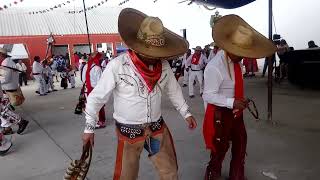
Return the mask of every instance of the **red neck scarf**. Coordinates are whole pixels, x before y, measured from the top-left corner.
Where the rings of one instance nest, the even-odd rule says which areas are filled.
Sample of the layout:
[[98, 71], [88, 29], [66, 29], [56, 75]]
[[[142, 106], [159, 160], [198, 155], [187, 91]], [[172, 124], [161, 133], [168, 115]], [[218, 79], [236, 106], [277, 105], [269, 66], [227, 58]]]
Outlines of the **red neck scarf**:
[[93, 88], [91, 84], [90, 77], [90, 72], [92, 68], [92, 65], [95, 64], [95, 65], [100, 67], [100, 63], [99, 61], [102, 55], [99, 53], [97, 53], [93, 58], [91, 57], [90, 56], [87, 64], [86, 77], [86, 82], [85, 82], [87, 90], [87, 94], [89, 95], [93, 89]]
[[191, 63], [195, 65], [198, 65], [199, 64], [200, 56], [201, 58], [201, 53], [194, 53], [192, 57]]
[[[211, 104], [208, 104], [207, 107], [204, 119], [203, 128], [203, 134], [206, 146], [206, 148], [211, 150], [216, 153], [216, 149], [214, 141], [215, 135], [215, 128], [214, 121], [215, 105]], [[243, 78], [241, 68], [239, 63], [234, 63], [235, 81], [235, 99], [242, 99], [244, 96], [243, 82]], [[243, 114], [239, 111], [235, 113], [235, 117], [239, 117]]]
[[149, 69], [149, 67], [145, 64], [139, 58], [133, 51], [129, 50], [128, 53], [136, 69], [143, 79], [147, 86], [149, 93], [151, 92], [158, 81], [160, 79], [162, 71], [162, 64], [160, 60], [159, 59], [159, 63], [157, 63], [154, 65], [153, 66], [153, 70]]

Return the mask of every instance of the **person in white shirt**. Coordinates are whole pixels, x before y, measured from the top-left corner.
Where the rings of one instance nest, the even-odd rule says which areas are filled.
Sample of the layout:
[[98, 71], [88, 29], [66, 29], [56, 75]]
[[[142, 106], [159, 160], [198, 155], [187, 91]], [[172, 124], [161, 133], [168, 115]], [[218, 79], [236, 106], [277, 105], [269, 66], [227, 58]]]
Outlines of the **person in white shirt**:
[[12, 60], [8, 54], [6, 49], [4, 48], [0, 48], [0, 62], [2, 67], [1, 68], [1, 73], [0, 80], [2, 85], [2, 89], [5, 91], [14, 91], [18, 89], [19, 87], [19, 71], [16, 66], [16, 63]]
[[49, 93], [52, 91], [49, 91], [50, 85], [49, 81], [50, 79], [49, 75], [50, 73], [50, 68], [49, 68], [47, 60], [43, 60], [42, 62], [43, 70], [43, 76], [45, 84], [44, 85], [44, 91], [45, 93]]
[[205, 67], [205, 63], [207, 60], [206, 56], [202, 53], [202, 48], [199, 46], [193, 49], [195, 50], [194, 54], [190, 55], [187, 60], [186, 65], [189, 68], [187, 69], [189, 72], [189, 94], [190, 98], [193, 98], [194, 96], [194, 83], [195, 79], [197, 79], [199, 83], [200, 92], [200, 96], [202, 96], [203, 90], [203, 68]]
[[75, 88], [76, 80], [75, 79], [76, 71], [75, 73], [75, 68], [72, 67], [74, 66], [68, 65], [70, 66], [66, 68], [68, 68], [68, 73], [69, 81], [71, 85], [71, 88]]
[[16, 65], [17, 69], [21, 71], [20, 73], [19, 71], [19, 83], [21, 87], [24, 81], [25, 86], [27, 86], [27, 68], [25, 64], [24, 64], [22, 60], [19, 60], [17, 64]]
[[47, 64], [48, 68], [48, 85], [47, 89], [50, 90], [51, 88], [51, 91], [58, 91], [55, 88], [54, 83], [54, 79], [53, 81], [56, 72], [55, 71], [57, 70], [52, 69], [55, 67], [53, 59], [51, 58], [49, 61], [48, 66]]
[[45, 85], [46, 85], [45, 80], [43, 76], [44, 69], [42, 64], [40, 62], [40, 58], [39, 56], [35, 56], [32, 68], [32, 74], [36, 81], [38, 85], [38, 87], [36, 93], [37, 93], [41, 96], [43, 96], [47, 95]]
[[[82, 80], [85, 84], [86, 89], [85, 91], [87, 96], [90, 94], [97, 84], [100, 79], [102, 74], [102, 70], [100, 66], [100, 60], [103, 54], [97, 53], [91, 57], [86, 65], [85, 64], [83, 68], [81, 71]], [[99, 119], [95, 126], [95, 128], [99, 129], [100, 128], [105, 128], [106, 126], [105, 106], [102, 106], [99, 112]], [[88, 68], [88, 66], [90, 67], [92, 68]]]
[[175, 107], [186, 121], [191, 129], [196, 128], [196, 122], [189, 111], [189, 108], [183, 96], [180, 86], [176, 80], [168, 62], [165, 60], [175, 57], [179, 57], [187, 51], [188, 47], [188, 42], [178, 35], [164, 28], [160, 19], [155, 17], [149, 17], [134, 9], [128, 8], [121, 11], [118, 22], [119, 32], [123, 40], [130, 50], [120, 55], [108, 64], [101, 78], [87, 99], [86, 114], [86, 123], [85, 132], [83, 136], [83, 144], [94, 143], [94, 127], [98, 111], [109, 99], [112, 94], [114, 99], [114, 117], [116, 121], [118, 140], [118, 146], [114, 176], [114, 180], [130, 179], [134, 180], [138, 178], [139, 162], [141, 153], [144, 147], [148, 152], [150, 159], [157, 170], [161, 180], [178, 180], [177, 167], [177, 161], [173, 144], [170, 132], [162, 117], [161, 108], [161, 99], [165, 92]]
[[183, 82], [183, 87], [186, 87], [189, 82], [189, 74], [188, 67], [186, 65], [187, 60], [191, 54], [191, 50], [189, 48], [188, 51], [183, 55], [182, 68], [184, 72], [182, 73], [184, 73]]
[[59, 82], [58, 77], [58, 70], [57, 72], [58, 65], [57, 60], [55, 58], [51, 58], [50, 61], [50, 66], [52, 73], [53, 77], [52, 80], [52, 84], [53, 82], [54, 77], [55, 77], [57, 82]]
[[229, 177], [230, 180], [245, 180], [244, 168], [247, 142], [247, 135], [245, 125], [243, 119], [243, 110], [248, 107], [249, 100], [244, 95], [242, 65], [240, 64], [243, 57], [258, 58], [267, 57], [275, 53], [276, 49], [273, 43], [255, 30], [240, 17], [236, 15], [228, 15], [219, 19], [213, 27], [213, 38], [217, 44], [221, 49], [209, 63], [206, 68], [204, 74], [204, 90], [203, 97], [204, 101], [208, 103], [206, 110], [203, 127], [203, 131], [206, 147], [207, 149], [211, 150], [211, 158], [207, 167], [205, 175], [205, 180], [216, 180], [220, 179], [222, 165], [225, 155], [232, 141], [232, 157], [230, 166]]
[[14, 133], [11, 127], [13, 125], [17, 125], [20, 127], [17, 131], [18, 134], [20, 134], [24, 131], [27, 126], [29, 122], [28, 121], [21, 118], [17, 113], [13, 112], [8, 93], [10, 92], [14, 92], [19, 88], [18, 79], [18, 71], [16, 68], [16, 64], [15, 64], [7, 53], [7, 50], [3, 48], [0, 48], [0, 58], [1, 68], [0, 75], [1, 79], [0, 84], [0, 92], [1, 90], [0, 97], [0, 120], [2, 129], [2, 134], [7, 135], [12, 134]]

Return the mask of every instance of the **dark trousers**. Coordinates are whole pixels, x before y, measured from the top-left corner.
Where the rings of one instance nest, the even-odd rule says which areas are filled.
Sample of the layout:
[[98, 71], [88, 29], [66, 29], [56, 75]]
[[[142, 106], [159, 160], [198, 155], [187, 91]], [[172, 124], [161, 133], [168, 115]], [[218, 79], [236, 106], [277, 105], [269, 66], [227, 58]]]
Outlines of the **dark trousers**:
[[229, 176], [230, 180], [245, 180], [244, 173], [244, 168], [246, 151], [247, 139], [247, 135], [243, 119], [243, 117], [239, 117], [235, 119], [231, 110], [222, 107], [221, 114], [221, 129], [216, 133], [220, 132], [220, 136], [219, 141], [215, 141], [216, 143], [216, 152], [211, 152], [211, 158], [209, 164], [207, 168], [206, 179], [211, 180], [217, 180], [221, 175], [222, 163], [229, 148], [231, 141], [232, 147], [231, 151], [232, 155], [232, 159], [230, 165]]
[[[266, 59], [264, 63], [263, 71], [262, 75], [265, 76], [266, 70], [267, 72], [268, 64], [268, 60]], [[274, 65], [276, 62], [276, 60], [274, 54], [272, 58], [272, 61], [273, 67]], [[273, 72], [273, 69], [272, 70]]]
[[21, 72], [20, 74], [19, 72], [19, 83], [21, 87], [23, 83], [23, 81], [26, 86], [27, 84], [27, 74], [25, 72]]

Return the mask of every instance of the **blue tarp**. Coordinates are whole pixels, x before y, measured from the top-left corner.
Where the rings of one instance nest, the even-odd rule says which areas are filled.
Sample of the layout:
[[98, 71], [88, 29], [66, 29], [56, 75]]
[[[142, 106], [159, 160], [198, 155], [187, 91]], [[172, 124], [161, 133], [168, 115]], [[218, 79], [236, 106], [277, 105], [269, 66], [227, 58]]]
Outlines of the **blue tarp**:
[[124, 47], [118, 47], [116, 48], [117, 54], [124, 52], [128, 50], [128, 48]]
[[256, 0], [204, 0], [205, 3], [210, 4], [213, 6], [226, 9], [232, 9], [240, 7], [248, 4]]

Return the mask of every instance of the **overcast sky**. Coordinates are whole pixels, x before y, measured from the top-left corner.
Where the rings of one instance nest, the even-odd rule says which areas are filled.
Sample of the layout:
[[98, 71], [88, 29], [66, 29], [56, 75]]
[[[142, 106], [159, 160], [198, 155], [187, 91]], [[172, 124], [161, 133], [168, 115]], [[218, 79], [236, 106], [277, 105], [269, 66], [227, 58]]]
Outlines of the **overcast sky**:
[[[161, 18], [165, 26], [177, 33], [181, 34], [180, 29], [187, 28], [187, 37], [190, 43], [191, 47], [198, 45], [202, 46], [211, 42], [212, 42], [211, 29], [209, 24], [210, 16], [216, 12], [214, 11], [209, 11], [202, 7], [195, 4], [188, 6], [187, 3], [182, 4], [178, 4], [179, 0], [159, 0], [155, 3], [151, 0], [131, 0], [122, 7], [130, 7], [138, 9], [151, 16], [157, 16]], [[317, 19], [320, 17], [320, 0], [274, 0], [274, 16], [277, 33], [281, 34], [287, 41], [289, 45], [295, 47], [295, 49], [302, 49], [307, 47], [307, 42], [310, 40], [314, 40], [319, 46], [320, 42], [320, 20]], [[236, 9], [229, 10], [219, 9], [220, 14], [224, 15], [231, 14], [238, 14], [261, 33], [267, 36], [268, 34], [268, 0], [256, 0], [256, 1], [246, 6]], [[24, 7], [37, 8], [41, 11], [42, 7], [48, 8], [52, 6], [67, 1], [65, 0], [23, 0], [25, 1], [14, 6], [17, 8]], [[110, 0], [103, 6], [118, 6], [120, 0]], [[68, 6], [70, 8], [81, 5], [82, 0], [74, 0], [73, 3]], [[0, 0], [0, 6], [16, 1], [20, 0]], [[88, 6], [93, 5], [102, 0], [86, 0]]]

